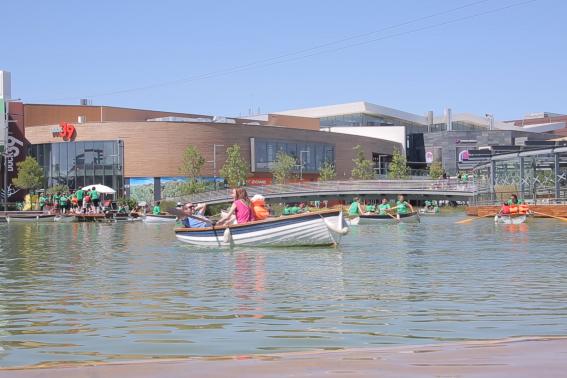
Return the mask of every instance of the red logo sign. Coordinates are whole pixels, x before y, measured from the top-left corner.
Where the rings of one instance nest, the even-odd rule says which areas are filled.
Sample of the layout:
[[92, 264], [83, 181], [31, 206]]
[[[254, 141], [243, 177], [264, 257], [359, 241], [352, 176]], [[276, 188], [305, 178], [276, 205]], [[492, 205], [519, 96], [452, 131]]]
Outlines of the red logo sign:
[[74, 139], [76, 132], [75, 126], [72, 124], [65, 122], [61, 122], [58, 128], [56, 128], [52, 129], [53, 136], [56, 137], [60, 137], [64, 140], [66, 141], [70, 141]]

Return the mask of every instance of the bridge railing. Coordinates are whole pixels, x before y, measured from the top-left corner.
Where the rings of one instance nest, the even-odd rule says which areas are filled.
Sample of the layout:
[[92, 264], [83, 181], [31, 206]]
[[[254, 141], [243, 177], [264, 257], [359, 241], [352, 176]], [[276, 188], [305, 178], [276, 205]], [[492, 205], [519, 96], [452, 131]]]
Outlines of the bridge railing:
[[[384, 190], [385, 191], [395, 191], [396, 193], [421, 192], [451, 192], [473, 194], [476, 190], [476, 184], [471, 182], [465, 183], [450, 179], [444, 180], [375, 180], [353, 181], [323, 181], [305, 182], [289, 184], [280, 184], [260, 186], [248, 186], [246, 189], [250, 197], [256, 194], [260, 194], [267, 198], [282, 197], [287, 196], [317, 194], [323, 195], [333, 193], [361, 193]], [[231, 189], [220, 189], [222, 190], [211, 191], [185, 196], [165, 199], [169, 200], [187, 202], [212, 202], [226, 200], [230, 199]]]

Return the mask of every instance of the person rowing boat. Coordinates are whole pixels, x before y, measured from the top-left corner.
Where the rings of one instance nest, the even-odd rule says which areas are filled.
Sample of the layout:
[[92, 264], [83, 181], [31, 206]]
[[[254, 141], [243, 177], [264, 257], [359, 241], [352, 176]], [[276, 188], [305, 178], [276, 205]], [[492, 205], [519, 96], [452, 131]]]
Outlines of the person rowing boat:
[[362, 214], [364, 213], [364, 212], [361, 207], [360, 202], [358, 197], [354, 197], [348, 211], [349, 217], [354, 218], [358, 217]]
[[386, 197], [383, 197], [381, 203], [378, 207], [378, 214], [381, 215], [387, 215], [387, 212], [390, 211], [391, 207], [391, 206]]
[[[414, 211], [413, 207], [410, 203], [405, 200], [404, 195], [400, 194], [396, 203], [396, 206], [391, 208], [391, 210], [397, 209], [397, 217], [399, 221], [401, 215], [405, 215], [409, 213], [414, 213]], [[408, 211], [408, 207], [409, 209], [411, 211]]]

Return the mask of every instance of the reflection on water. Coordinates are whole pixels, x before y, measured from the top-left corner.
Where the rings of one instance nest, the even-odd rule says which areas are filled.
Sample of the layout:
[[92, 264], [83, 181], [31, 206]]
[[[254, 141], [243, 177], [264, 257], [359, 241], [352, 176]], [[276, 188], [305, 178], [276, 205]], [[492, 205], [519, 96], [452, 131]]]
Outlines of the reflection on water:
[[567, 334], [567, 269], [566, 226], [560, 222], [539, 219], [523, 225], [495, 225], [489, 220], [478, 220], [467, 225], [454, 225], [459, 216], [428, 217], [420, 224], [355, 226], [339, 248], [239, 249], [233, 251], [195, 248], [177, 242], [168, 225], [122, 224], [0, 224], [0, 364], [4, 366], [25, 365], [63, 361], [84, 361], [276, 352], [322, 348], [329, 349], [476, 339], [502, 338], [510, 336]]

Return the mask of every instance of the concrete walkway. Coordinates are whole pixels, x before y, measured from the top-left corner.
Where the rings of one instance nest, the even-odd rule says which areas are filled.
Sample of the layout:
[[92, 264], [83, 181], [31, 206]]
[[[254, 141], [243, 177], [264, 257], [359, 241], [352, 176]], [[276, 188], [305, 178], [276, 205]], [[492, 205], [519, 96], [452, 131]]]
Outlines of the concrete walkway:
[[96, 378], [197, 377], [201, 378], [218, 377], [394, 377], [567, 377], [567, 337], [543, 337], [539, 338], [520, 338], [482, 342], [470, 342], [436, 345], [356, 349], [328, 352], [289, 353], [268, 355], [238, 356], [200, 359], [141, 361], [93, 365], [0, 370], [0, 377], [75, 378]]

